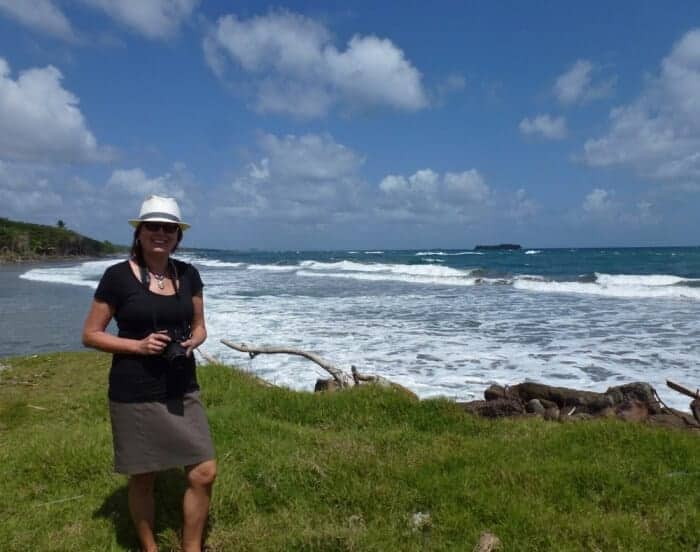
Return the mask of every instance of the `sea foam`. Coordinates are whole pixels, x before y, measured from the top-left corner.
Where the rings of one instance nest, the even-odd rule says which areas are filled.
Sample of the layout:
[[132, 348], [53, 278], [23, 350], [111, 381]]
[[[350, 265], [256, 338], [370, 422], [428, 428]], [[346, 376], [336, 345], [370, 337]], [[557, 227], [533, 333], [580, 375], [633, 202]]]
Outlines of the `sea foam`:
[[544, 279], [543, 277], [521, 276], [515, 278], [513, 284], [514, 289], [546, 293], [560, 293], [585, 294], [617, 298], [650, 298], [687, 299], [700, 300], [700, 288], [682, 285], [697, 280], [690, 280], [670, 275], [619, 275], [601, 274], [595, 273], [595, 281], [590, 282], [570, 281], [555, 281]]
[[26, 280], [53, 283], [58, 283], [85, 286], [95, 289], [105, 269], [114, 264], [121, 261], [123, 259], [111, 259], [109, 260], [85, 262], [79, 265], [67, 266], [54, 266], [32, 269], [20, 275], [19, 277]]
[[[469, 257], [440, 255], [433, 258], [447, 261], [437, 267], [407, 253], [407, 265], [396, 261], [402, 253], [390, 252], [384, 257], [362, 257], [339, 253], [259, 255], [209, 252], [184, 257], [199, 266], [205, 286], [208, 340], [202, 349], [226, 362], [252, 371], [269, 381], [299, 389], [312, 389], [316, 378], [328, 376], [312, 363], [290, 357], [261, 355], [252, 361], [220, 344], [222, 338], [259, 345], [281, 344], [316, 352], [347, 371], [352, 363], [363, 371], [383, 375], [416, 391], [422, 397], [442, 396], [462, 400], [480, 397], [489, 383], [509, 384], [526, 380], [599, 391], [628, 381], [649, 381], [672, 407], [687, 409], [688, 400], [665, 389], [665, 378], [691, 384], [698, 379], [697, 363], [700, 328], [695, 300], [700, 293], [697, 279], [678, 275], [699, 273], [691, 263], [674, 274], [619, 274], [601, 269], [591, 252], [591, 261], [553, 265], [565, 274], [553, 276], [534, 263], [548, 262], [552, 252], [544, 249], [537, 257], [509, 256], [511, 264], [488, 266], [489, 256], [479, 258], [480, 269], [468, 266]], [[94, 287], [105, 268], [119, 259], [68, 266], [55, 266], [29, 270], [22, 277], [30, 280]], [[576, 258], [590, 253], [577, 250]], [[563, 249], [558, 255], [572, 255]]]

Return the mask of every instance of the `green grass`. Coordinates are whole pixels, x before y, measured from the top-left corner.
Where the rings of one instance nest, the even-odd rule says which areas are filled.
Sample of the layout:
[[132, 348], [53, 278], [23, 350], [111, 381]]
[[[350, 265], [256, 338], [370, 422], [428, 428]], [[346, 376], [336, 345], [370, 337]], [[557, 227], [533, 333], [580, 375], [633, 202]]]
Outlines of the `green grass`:
[[[268, 387], [246, 374], [220, 366], [204, 366], [198, 371], [220, 464], [206, 543], [215, 551], [351, 551], [471, 550], [483, 530], [499, 535], [506, 550], [696, 551], [700, 542], [700, 437], [696, 434], [622, 423], [612, 420], [559, 424], [534, 419], [489, 421], [468, 416], [448, 401], [414, 401], [396, 392], [369, 388], [321, 396]], [[0, 545], [2, 551], [136, 550], [136, 543], [126, 508], [125, 479], [112, 473], [112, 454], [106, 395], [109, 356], [97, 353], [69, 353], [9, 359], [0, 373]], [[177, 549], [183, 479], [178, 470], [160, 474], [157, 484], [157, 531], [162, 550]], [[409, 521], [415, 512], [430, 513], [430, 523], [415, 531]]]

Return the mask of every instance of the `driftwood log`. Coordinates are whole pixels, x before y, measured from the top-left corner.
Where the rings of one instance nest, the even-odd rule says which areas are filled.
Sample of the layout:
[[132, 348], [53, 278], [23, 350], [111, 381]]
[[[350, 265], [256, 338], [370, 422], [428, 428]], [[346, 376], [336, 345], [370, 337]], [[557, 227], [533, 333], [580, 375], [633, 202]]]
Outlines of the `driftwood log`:
[[694, 392], [687, 388], [679, 384], [673, 382], [667, 379], [667, 386], [674, 390], [678, 392], [694, 399], [690, 404], [690, 409], [696, 421], [700, 424], [700, 390], [697, 390]]
[[700, 429], [700, 395], [672, 382], [668, 382], [670, 387], [693, 398], [690, 408], [693, 415], [667, 407], [661, 400], [652, 386], [647, 383], [639, 382], [613, 387], [602, 393], [552, 386], [536, 383], [527, 382], [511, 386], [492, 385], [484, 393], [485, 400], [472, 401], [458, 404], [466, 411], [480, 416], [493, 418], [511, 416], [541, 416], [546, 420], [569, 421], [584, 420], [596, 417], [615, 417], [627, 421], [634, 421], [690, 429]]
[[360, 373], [355, 366], [351, 366], [351, 374], [348, 374], [334, 364], [314, 353], [290, 347], [261, 347], [249, 345], [242, 343], [235, 343], [228, 340], [220, 340], [223, 344], [235, 350], [248, 354], [251, 360], [260, 354], [285, 354], [303, 357], [315, 363], [331, 375], [332, 380], [318, 380], [315, 387], [315, 391], [339, 389], [345, 389], [363, 384], [369, 384], [396, 389], [410, 396], [418, 398], [413, 392], [403, 386], [378, 375]]
[[[664, 404], [652, 386], [644, 382], [637, 382], [608, 388], [605, 393], [593, 392], [529, 382], [508, 386], [491, 385], [484, 393], [485, 400], [456, 403], [466, 412], [485, 417], [494, 418], [512, 416], [540, 416], [547, 420], [567, 421], [584, 420], [596, 417], [616, 417], [625, 421], [635, 421], [664, 426], [700, 430], [700, 390], [693, 391], [677, 383], [666, 381], [670, 388], [693, 399], [690, 405], [692, 415], [670, 408]], [[405, 387], [379, 375], [360, 373], [355, 366], [351, 366], [351, 375], [345, 372], [334, 364], [314, 353], [290, 347], [261, 347], [221, 340], [223, 344], [237, 351], [248, 354], [251, 360], [260, 354], [284, 354], [300, 356], [312, 361], [329, 373], [332, 379], [319, 379], [316, 383], [315, 391], [343, 389], [369, 384], [395, 389], [417, 399], [416, 394]], [[210, 357], [200, 351], [209, 362]]]
[[195, 349], [204, 359], [207, 363], [214, 364], [221, 364], [220, 361], [200, 348]]

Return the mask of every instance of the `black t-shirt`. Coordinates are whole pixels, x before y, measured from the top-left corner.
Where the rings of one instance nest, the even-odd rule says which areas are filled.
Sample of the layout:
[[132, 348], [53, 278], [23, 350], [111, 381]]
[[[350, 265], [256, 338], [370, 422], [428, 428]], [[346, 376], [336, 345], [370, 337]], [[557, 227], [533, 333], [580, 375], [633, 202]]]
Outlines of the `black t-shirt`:
[[[158, 330], [181, 330], [185, 324], [188, 329], [193, 317], [192, 296], [201, 294], [203, 286], [198, 270], [190, 264], [175, 260], [179, 284], [178, 294], [166, 296], [156, 294], [147, 289], [134, 275], [127, 260], [107, 268], [101, 279], [94, 296], [96, 300], [107, 303], [114, 308], [114, 317], [117, 324], [119, 337], [141, 339]], [[141, 355], [117, 353], [113, 355], [109, 379], [109, 399], [118, 402], [132, 402], [165, 401], [172, 398], [182, 397], [185, 393], [198, 390], [194, 356], [187, 359], [185, 366], [180, 368], [171, 367], [161, 355]]]

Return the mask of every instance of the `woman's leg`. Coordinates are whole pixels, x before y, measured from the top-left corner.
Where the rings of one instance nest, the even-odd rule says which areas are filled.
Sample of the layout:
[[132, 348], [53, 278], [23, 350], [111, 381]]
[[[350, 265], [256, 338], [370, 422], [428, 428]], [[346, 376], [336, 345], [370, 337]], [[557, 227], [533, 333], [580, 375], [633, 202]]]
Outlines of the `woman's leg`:
[[185, 492], [183, 503], [184, 524], [183, 531], [183, 552], [201, 552], [202, 537], [208, 514], [212, 488], [216, 475], [216, 460], [209, 460], [195, 465], [187, 466], [186, 471], [188, 486]]
[[157, 547], [153, 533], [154, 523], [154, 498], [153, 493], [155, 477], [155, 473], [144, 473], [130, 476], [128, 487], [128, 500], [130, 513], [140, 541], [143, 552], [157, 552]]

